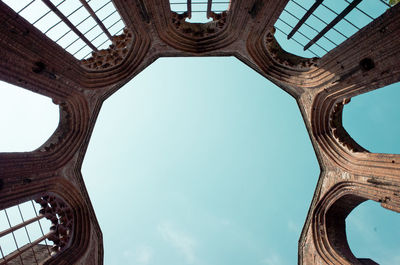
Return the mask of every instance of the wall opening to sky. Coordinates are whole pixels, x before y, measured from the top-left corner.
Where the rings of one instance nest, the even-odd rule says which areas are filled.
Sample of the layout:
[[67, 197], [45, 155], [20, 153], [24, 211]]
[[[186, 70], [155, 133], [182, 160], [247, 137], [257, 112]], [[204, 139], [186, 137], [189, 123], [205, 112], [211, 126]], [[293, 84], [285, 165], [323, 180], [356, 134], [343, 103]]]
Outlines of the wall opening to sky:
[[346, 219], [346, 232], [349, 245], [354, 255], [358, 258], [369, 258], [381, 265], [385, 265], [400, 264], [400, 229], [398, 225], [400, 222], [400, 215], [396, 212], [385, 209], [378, 203], [374, 201], [368, 200], [357, 207], [352, 211]]
[[343, 126], [352, 138], [360, 145], [369, 151], [375, 153], [389, 153], [400, 154], [400, 106], [397, 101], [400, 97], [400, 82], [360, 95], [352, 98], [350, 103], [344, 106], [343, 115]]
[[[307, 0], [289, 0], [274, 26], [276, 30], [275, 36], [281, 46], [287, 51], [294, 54], [305, 57], [321, 57], [342, 43], [385, 12], [391, 7], [388, 0], [376, 0], [362, 1], [355, 6], [348, 14], [317, 40], [308, 49], [307, 46], [319, 33], [324, 31], [325, 27], [329, 24], [350, 5], [354, 1], [346, 0], [327, 0], [323, 1]], [[311, 7], [316, 8], [298, 29], [290, 39], [288, 36]]]
[[32, 151], [44, 144], [57, 128], [59, 121], [59, 110], [58, 106], [54, 104], [50, 98], [41, 95], [5, 82], [0, 81], [1, 92], [0, 101], [0, 129], [2, 136], [0, 139], [0, 152], [17, 152]]
[[26, 265], [28, 259], [31, 263], [28, 264], [37, 264], [49, 258], [51, 254], [52, 241], [49, 241], [49, 235], [48, 234], [51, 230], [52, 222], [39, 212], [41, 212], [41, 205], [29, 199], [28, 201], [0, 210], [0, 262], [7, 264], [23, 264], [19, 262], [22, 258]]
[[[186, 22], [193, 23], [206, 23], [212, 21], [212, 18], [207, 18], [207, 11], [208, 1], [192, 1], [190, 7], [188, 7], [188, 3], [187, 0], [170, 0], [170, 5], [171, 11], [175, 12], [179, 14], [183, 14], [189, 11], [187, 8], [191, 8], [191, 17], [185, 19]], [[223, 0], [221, 1], [215, 1], [211, 3], [210, 11], [211, 11], [217, 14], [220, 14], [225, 11], [229, 11], [230, 1], [228, 0]]]
[[255, 264], [297, 264], [298, 241], [316, 185], [319, 173], [319, 167], [300, 112], [295, 100], [285, 92], [235, 58], [231, 57], [214, 58], [160, 58], [103, 103], [81, 171], [103, 233], [105, 250], [105, 264], [175, 264], [227, 264], [232, 265]]

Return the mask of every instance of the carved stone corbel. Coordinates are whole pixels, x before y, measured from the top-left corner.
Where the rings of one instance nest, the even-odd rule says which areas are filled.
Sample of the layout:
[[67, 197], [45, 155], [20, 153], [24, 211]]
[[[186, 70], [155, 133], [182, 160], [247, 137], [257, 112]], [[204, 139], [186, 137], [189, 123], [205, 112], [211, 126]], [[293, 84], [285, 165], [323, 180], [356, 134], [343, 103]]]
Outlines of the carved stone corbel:
[[81, 65], [86, 68], [92, 70], [101, 70], [106, 69], [117, 66], [123, 61], [127, 54], [133, 42], [133, 33], [128, 28], [124, 28], [123, 33], [120, 35], [113, 36], [112, 40], [112, 44], [106, 49], [101, 50], [92, 53], [92, 57], [85, 59], [81, 60]]
[[265, 41], [267, 50], [272, 58], [274, 60], [278, 63], [286, 67], [305, 70], [309, 70], [310, 68], [318, 65], [319, 57], [308, 58], [304, 58], [287, 52], [281, 47], [277, 41], [274, 36], [276, 30], [273, 28], [266, 34]]
[[186, 18], [188, 17], [187, 11], [181, 14], [175, 13], [177, 12], [172, 12], [172, 22], [176, 29], [181, 33], [190, 35], [194, 37], [206, 37], [212, 34], [214, 34], [221, 30], [226, 24], [226, 18], [228, 13], [229, 12], [225, 11], [217, 14], [211, 11], [211, 18], [214, 20], [206, 23], [194, 23], [186, 22]]

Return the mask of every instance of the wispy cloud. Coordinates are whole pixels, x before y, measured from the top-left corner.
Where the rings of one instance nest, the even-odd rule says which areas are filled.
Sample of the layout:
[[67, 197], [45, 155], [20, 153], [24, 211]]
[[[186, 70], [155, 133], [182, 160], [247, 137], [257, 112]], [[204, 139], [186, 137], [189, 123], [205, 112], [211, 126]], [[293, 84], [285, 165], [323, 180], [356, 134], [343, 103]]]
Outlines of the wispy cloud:
[[384, 258], [378, 261], [379, 260], [375, 260], [381, 264], [400, 264], [400, 255], [393, 253], [387, 253], [393, 255], [391, 256], [387, 256]]
[[188, 264], [194, 264], [197, 259], [195, 254], [195, 250], [196, 242], [193, 238], [171, 226], [171, 224], [166, 222], [159, 224], [157, 228], [164, 240], [171, 244], [175, 248], [184, 256]]
[[[368, 223], [368, 219], [362, 216], [352, 216], [352, 218], [350, 218], [346, 219], [346, 228], [347, 236], [348, 238], [354, 234], [354, 232], [358, 232], [355, 234], [358, 235], [362, 237], [366, 242], [378, 242], [379, 240], [376, 233], [372, 228], [372, 227], [373, 226]], [[353, 228], [356, 231], [352, 231]]]
[[282, 265], [283, 263], [282, 258], [276, 253], [272, 253], [269, 257], [265, 258], [261, 261], [261, 264], [270, 265]]
[[153, 257], [153, 249], [147, 246], [140, 246], [133, 250], [125, 250], [123, 254], [124, 256], [125, 257], [131, 260], [135, 260], [136, 261], [135, 264], [142, 265], [149, 265]]
[[293, 220], [289, 220], [288, 223], [288, 227], [289, 231], [291, 231], [297, 234], [301, 233], [300, 232], [301, 227], [300, 229], [299, 227]]
[[140, 264], [146, 265], [149, 264], [153, 256], [153, 252], [151, 248], [147, 247], [141, 247], [136, 250], [136, 261]]

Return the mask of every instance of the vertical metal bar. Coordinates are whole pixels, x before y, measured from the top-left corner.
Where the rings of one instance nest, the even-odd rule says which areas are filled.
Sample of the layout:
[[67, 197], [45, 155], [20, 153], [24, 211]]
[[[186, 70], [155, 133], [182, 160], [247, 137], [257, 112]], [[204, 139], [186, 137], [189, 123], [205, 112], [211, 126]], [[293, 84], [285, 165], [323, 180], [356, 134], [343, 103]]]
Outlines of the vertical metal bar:
[[107, 28], [110, 29], [111, 28], [121, 21], [123, 20], [121, 19], [119, 19], [110, 26]]
[[[101, 21], [103, 22], [104, 21], [112, 15], [118, 11], [116, 10], [114, 11], [108, 15], [103, 19]], [[111, 27], [106, 28], [108, 29]]]
[[[38, 216], [33, 200], [31, 200], [32, 206], [34, 210], [36, 217], [38, 217]], [[40, 220], [38, 220], [38, 222], [42, 235], [43, 237], [44, 235], [43, 229], [41, 225]], [[49, 247], [47, 243], [47, 241], [45, 238], [45, 243], [48, 250], [49, 255], [51, 255], [51, 253]]]
[[62, 20], [62, 21], [88, 45], [92, 50], [97, 51], [97, 48], [80, 32], [56, 6], [49, 0], [41, 0]]
[[[374, 18], [367, 13], [361, 9], [357, 7], [354, 9], [358, 10], [372, 20], [374, 20]], [[350, 1], [348, 0], [344, 0], [345, 2], [350, 3]]]
[[[15, 236], [14, 231], [11, 232], [16, 246], [18, 253], [20, 253], [19, 249]], [[9, 227], [12, 228], [11, 221], [10, 223], [9, 217], [7, 213], [6, 209], [4, 209], [5, 214], [8, 222], [9, 223]], [[22, 259], [21, 255], [19, 255], [21, 262], [22, 265], [24, 264]]]
[[77, 38], [65, 47], [63, 48], [66, 50], [72, 45], [77, 42], [80, 38], [79, 37]]
[[387, 7], [391, 7], [391, 5], [390, 5], [384, 1], [382, 0], [379, 1], [381, 2], [387, 6]]
[[[344, 17], [343, 18], [344, 22], [345, 21], [358, 30], [360, 30], [360, 28], [354, 24], [354, 23]], [[323, 4], [321, 5], [323, 6], [327, 9], [333, 13], [338, 16], [339, 14], [334, 10], [328, 6]]]
[[[316, 32], [317, 34], [318, 32], [319, 31], [307, 23], [305, 23], [303, 24], [307, 26]], [[300, 19], [295, 15], [287, 10], [283, 10], [286, 12], [290, 15], [298, 20]], [[334, 45], [337, 46], [338, 44], [333, 41], [329, 38], [325, 36], [322, 36]], [[278, 20], [282, 20], [283, 21], [282, 19], [278, 18]], [[301, 34], [302, 34], [300, 30], [299, 32]], [[307, 37], [309, 40], [311, 39]], [[290, 24], [289, 26], [291, 27]]]
[[[77, 41], [80, 39], [79, 37], [75, 39], [75, 40], [65, 47], [64, 46], [65, 51], [67, 49]], [[99, 25], [97, 24], [96, 24], [89, 29], [82, 34], [87, 34], [89, 32], [97, 26]], [[92, 44], [93, 39], [91, 39], [90, 41]], [[102, 34], [103, 34], [103, 32], [99, 33]]]
[[0, 250], [2, 257], [3, 260], [5, 260], [4, 254], [2, 249], [0, 245]]
[[6, 264], [10, 261], [14, 259], [14, 258], [18, 256], [21, 257], [21, 254], [28, 250], [30, 248], [37, 245], [42, 241], [47, 238], [53, 235], [54, 233], [55, 232], [50, 232], [45, 235], [37, 239], [33, 242], [32, 241], [32, 245], [26, 245], [20, 248], [20, 251], [17, 253], [15, 252], [11, 254], [6, 257], [5, 261], [1, 262], [0, 263], [2, 265]]
[[6, 229], [2, 231], [0, 231], [0, 237], [2, 237], [12, 232], [24, 227], [25, 226], [30, 224], [42, 218], [44, 218], [44, 216], [37, 216], [39, 217], [35, 217], [23, 222], [24, 223], [20, 223], [10, 228]]
[[[48, 11], [43, 15], [37, 19], [37, 20], [32, 23], [33, 26], [35, 24], [51, 12], [51, 10], [50, 10]], [[66, 1], [67, 0], [62, 0], [61, 2], [56, 5], [56, 7], [60, 6], [60, 5]]]
[[[100, 33], [92, 39], [90, 40], [92, 41], [96, 40], [96, 39], [105, 33], [102, 32]], [[108, 41], [108, 39], [105, 40]], [[99, 46], [96, 47], [99, 48]]]
[[316, 0], [316, 1], [306, 13], [299, 21], [287, 36], [287, 39], [290, 39], [298, 30], [310, 16], [318, 7], [322, 4], [323, 0]]
[[17, 12], [18, 14], [24, 10], [28, 7], [34, 2], [36, 1], [34, 0], [33, 0], [30, 2]]
[[212, 0], [208, 0], [207, 5], [207, 18], [208, 20], [211, 16], [212, 4]]
[[187, 0], [187, 13], [189, 20], [192, 16], [192, 5], [191, 0]]
[[[70, 29], [67, 31], [55, 41], [56, 43], [64, 37], [69, 33], [71, 32], [71, 29]], [[90, 15], [88, 16], [83, 20], [76, 25], [76, 27], [77, 27], [89, 18], [90, 18]]]
[[[298, 41], [294, 36], [291, 40], [295, 41], [299, 46], [304, 47], [304, 45]], [[287, 35], [283, 30], [282, 31], [279, 27], [275, 26], [274, 27], [283, 34], [287, 36]], [[316, 53], [311, 50], [313, 49], [310, 49], [307, 51], [313, 54], [317, 57], [321, 57], [320, 56], [316, 54]]]
[[123, 28], [119, 30], [116, 34], [116, 35], [122, 33], [124, 28]]
[[[119, 19], [110, 26], [107, 28], [110, 29], [111, 28], [119, 22], [123, 20], [121, 19]], [[91, 54], [91, 52], [89, 53], [82, 58], [85, 58], [89, 55]], [[122, 31], [123, 31], [123, 27], [120, 31], [115, 34], [116, 35]]]
[[[102, 18], [102, 22], [104, 21], [112, 15], [118, 11], [116, 10], [114, 11], [108, 15], [103, 19]], [[84, 48], [87, 46], [84, 46], [81, 48], [72, 55], [74, 56]], [[107, 40], [105, 41], [96, 47], [98, 48], [106, 42], [109, 40]], [[83, 57], [84, 58], [91, 54], [91, 51], [90, 53]], [[114, 24], [112, 26], [107, 28], [107, 30], [113, 26]], [[117, 22], [121, 21], [121, 20], [120, 18]], [[117, 32], [115, 35], [116, 35], [119, 33]], [[93, 41], [92, 39], [91, 41]]]
[[312, 45], [317, 42], [320, 38], [332, 28], [341, 20], [358, 5], [362, 0], [355, 0], [347, 7], [333, 20], [320, 32], [306, 45], [304, 46], [304, 50], [306, 50]]
[[[56, 43], [64, 37], [70, 32], [71, 32], [71, 29], [70, 29], [66, 32], [60, 37], [55, 41]], [[77, 24], [76, 23], [76, 27], [77, 27], [83, 23], [84, 22], [92, 16], [89, 15]], [[95, 11], [96, 12], [97, 12], [103, 8], [112, 1], [108, 1], [108, 2]], [[72, 13], [67, 16], [68, 18]], [[112, 13], [112, 14], [116, 12], [116, 10]], [[77, 10], [81, 8], [82, 6], [77, 9]], [[105, 19], [102, 20], [102, 21], [103, 22]], [[110, 16], [105, 17], [107, 18]], [[89, 4], [90, 0], [88, 2]]]
[[[311, 39], [300, 31], [299, 32], [300, 36], [301, 35], [308, 40], [312, 40]], [[317, 43], [316, 45], [327, 53], [329, 51]], [[283, 23], [289, 27], [291, 26], [285, 21], [279, 18], [277, 19], [283, 22]]]
[[46, 34], [49, 32], [49, 31], [62, 22], [62, 20], [58, 21], [58, 22], [54, 24], [43, 33]]
[[[96, 47], [98, 48], [107, 42], [109, 40], [107, 40], [103, 42]], [[116, 35], [119, 35], [117, 34], [122, 33], [123, 29], [123, 28], [117, 32]]]
[[93, 10], [85, 0], [79, 0], [93, 18], [100, 27], [110, 40], [112, 40], [112, 36], [111, 35], [107, 29], [101, 21]]
[[[74, 56], [79, 52], [87, 46], [85, 45], [84, 45], [73, 54], [72, 55]], [[105, 40], [104, 44], [106, 42]], [[78, 59], [79, 59], [79, 58], [78, 57]], [[81, 59], [82, 59], [82, 58], [81, 57]]]
[[[328, 25], [328, 23], [323, 20], [319, 17], [313, 14], [312, 15], [312, 16], [319, 20], [321, 22], [326, 25]], [[292, 0], [292, 2], [296, 4], [296, 5], [304, 10], [308, 10], [306, 9], [295, 0]], [[337, 33], [341, 35], [346, 39], [349, 38], [345, 35], [340, 31], [339, 31], [335, 28], [332, 29], [337, 32]]]
[[[30, 245], [32, 245], [32, 242], [29, 235], [26, 225], [24, 225], [24, 227], [27, 237], [29, 241]], [[32, 246], [31, 250], [32, 249], [33, 256], [37, 265], [38, 265], [38, 261], [36, 257], [36, 256], [35, 252]], [[19, 205], [17, 206], [22, 220], [23, 222], [24, 224], [25, 222], [25, 220], [24, 219]]]

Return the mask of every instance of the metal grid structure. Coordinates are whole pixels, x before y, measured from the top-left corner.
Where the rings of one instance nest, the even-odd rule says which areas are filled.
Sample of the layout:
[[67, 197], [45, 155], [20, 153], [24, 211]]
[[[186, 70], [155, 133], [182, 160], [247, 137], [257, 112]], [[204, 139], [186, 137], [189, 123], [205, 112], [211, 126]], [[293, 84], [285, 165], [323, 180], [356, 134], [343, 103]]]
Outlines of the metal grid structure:
[[[48, 239], [53, 233], [50, 229], [51, 223], [43, 214], [39, 213], [41, 206], [32, 200], [27, 202], [1, 210], [0, 213], [0, 264], [6, 264], [12, 260], [18, 260], [24, 265], [23, 255], [27, 255], [28, 252], [31, 252], [35, 264], [39, 264], [43, 259], [43, 253], [47, 258], [52, 254], [48, 243]], [[40, 253], [34, 250], [38, 248], [39, 245], [48, 250]], [[50, 231], [45, 234], [44, 231]]]
[[[344, 41], [386, 11], [391, 6], [384, 0], [372, 0], [368, 1], [356, 0], [290, 0], [275, 24], [276, 32], [276, 37], [283, 48], [288, 51], [306, 57], [321, 57]], [[10, 0], [1, 0], [59, 45], [78, 59], [82, 59], [90, 57], [91, 52], [107, 48], [111, 43], [112, 36], [120, 34], [125, 26], [111, 0], [22, 0], [18, 1]], [[188, 22], [205, 22], [210, 21], [210, 12], [220, 13], [229, 9], [230, 1], [211, 1], [172, 0], [170, 4], [171, 10], [178, 13], [188, 12]], [[370, 1], [374, 1], [372, 6]], [[374, 5], [374, 9], [369, 8]]]
[[205, 0], [201, 1], [181, 0], [170, 0], [170, 6], [171, 10], [178, 13], [182, 13], [187, 12], [188, 16], [188, 22], [205, 22], [210, 21], [210, 16], [211, 12], [220, 13], [229, 10], [230, 1], [225, 0], [219, 1]]
[[281, 46], [289, 52], [306, 57], [321, 57], [350, 37], [362, 28], [378, 17], [391, 7], [385, 0], [370, 0], [366, 1], [358, 0], [294, 0], [290, 0], [283, 11], [275, 24], [276, 33], [275, 35]]
[[119, 14], [113, 4], [111, 0], [17, 0], [1, 0], [55, 42], [78, 59], [88, 58], [92, 52], [107, 48], [111, 43], [112, 36], [120, 34], [125, 26]]

